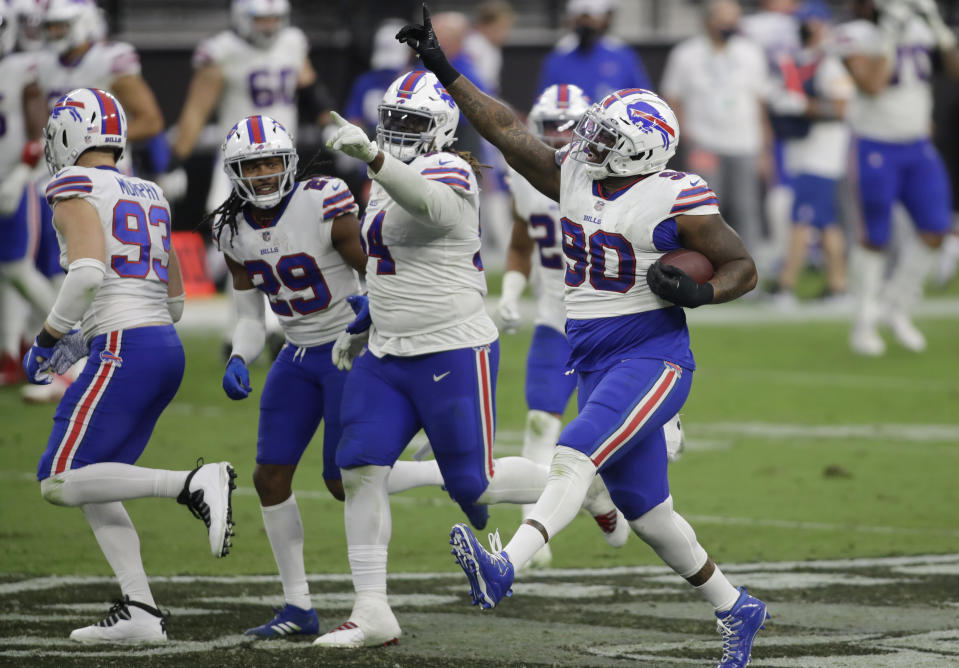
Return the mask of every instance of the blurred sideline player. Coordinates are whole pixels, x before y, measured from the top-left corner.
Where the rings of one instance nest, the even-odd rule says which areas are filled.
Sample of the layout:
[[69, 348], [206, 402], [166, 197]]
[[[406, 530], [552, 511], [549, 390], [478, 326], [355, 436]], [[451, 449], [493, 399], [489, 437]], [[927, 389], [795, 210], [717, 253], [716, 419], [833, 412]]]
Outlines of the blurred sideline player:
[[831, 300], [843, 300], [846, 296], [845, 236], [839, 218], [839, 179], [844, 174], [848, 158], [849, 130], [845, 122], [848, 105], [855, 92], [855, 86], [840, 60], [830, 53], [830, 10], [819, 1], [806, 1], [796, 13], [804, 47], [796, 53], [779, 53], [775, 66], [778, 70], [779, 86], [770, 93], [769, 107], [778, 114], [778, 126], [782, 135], [784, 166], [793, 190], [792, 225], [774, 299], [779, 306], [789, 308], [796, 305], [795, 288], [814, 234], [818, 232], [825, 261], [827, 286], [824, 296]]
[[[34, 123], [28, 128], [27, 121], [35, 120], [43, 111], [42, 99], [37, 95], [35, 59], [32, 54], [14, 53], [17, 37], [16, 15], [10, 3], [5, 1], [0, 4], [0, 116], [4, 121], [3, 131], [0, 135], [0, 234], [4, 240], [0, 247], [0, 385], [13, 384], [23, 378], [19, 359], [22, 354], [21, 346], [27, 333], [27, 319], [32, 308], [38, 326], [52, 307], [56, 292], [48, 280], [36, 267], [35, 260], [41, 240], [41, 195], [37, 192], [35, 170], [42, 156], [42, 146], [39, 140], [42, 123]], [[33, 114], [26, 110], [32, 105], [41, 109]]]
[[[476, 158], [451, 149], [460, 115], [456, 105], [431, 72], [416, 71], [400, 76], [383, 96], [376, 142], [371, 142], [362, 129], [334, 115], [339, 129], [327, 144], [366, 162], [373, 185], [361, 226], [367, 256], [368, 305], [333, 345], [334, 360], [344, 368], [351, 368], [343, 392], [343, 433], [336, 456], [346, 494], [345, 517], [348, 553], [356, 596], [350, 620], [315, 640], [319, 646], [349, 648], [395, 643], [401, 629], [386, 599], [387, 551], [391, 533], [390, 505], [387, 495], [391, 467], [419, 428], [425, 429], [448, 492], [477, 526], [486, 524], [485, 514], [476, 522], [481, 507], [493, 503], [533, 501], [546, 482], [547, 468], [521, 457], [493, 458], [496, 382], [499, 352], [498, 331], [485, 309], [486, 281], [480, 251]], [[592, 487], [585, 503], [593, 516], [613, 512], [614, 521], [600, 526], [610, 544], [623, 545], [623, 522], [601, 484]]]
[[[576, 387], [576, 374], [568, 367], [571, 351], [565, 334], [566, 310], [564, 299], [566, 266], [563, 251], [563, 233], [558, 203], [542, 194], [520, 175], [511, 169], [509, 184], [513, 202], [513, 228], [497, 312], [504, 332], [515, 333], [523, 322], [518, 302], [529, 280], [532, 284], [537, 306], [534, 332], [527, 357], [525, 396], [528, 409], [523, 440], [523, 456], [545, 466], [549, 466], [562, 426], [562, 416]], [[574, 125], [590, 106], [590, 101], [576, 85], [559, 84], [550, 86], [539, 97], [528, 115], [529, 130], [548, 146], [559, 149], [570, 142]], [[551, 561], [551, 548], [547, 543], [530, 561], [531, 567], [546, 567]], [[667, 443], [673, 456], [678, 456], [679, 441], [672, 436], [680, 436], [678, 415]], [[533, 510], [533, 504], [524, 504], [522, 510], [524, 518]]]
[[[303, 556], [304, 532], [292, 486], [295, 469], [323, 419], [323, 478], [333, 497], [343, 501], [344, 491], [334, 455], [341, 435], [340, 400], [347, 373], [334, 366], [332, 344], [355, 316], [346, 299], [360, 290], [355, 271], [364, 272], [367, 258], [360, 241], [357, 207], [343, 180], [326, 176], [315, 176], [312, 163], [297, 171], [298, 159], [292, 137], [275, 119], [258, 115], [242, 119], [230, 132], [222, 148], [233, 189], [229, 198], [208, 217], [217, 220], [213, 235], [233, 278], [237, 323], [233, 333], [232, 351], [223, 380], [224, 390], [232, 400], [246, 399], [251, 390], [248, 367], [262, 352], [265, 336], [263, 293], [267, 295], [285, 333], [286, 343], [269, 370], [261, 396], [254, 484], [260, 500], [264, 524], [282, 580], [285, 604], [272, 620], [245, 633], [264, 638], [319, 634], [319, 621], [311, 603]], [[411, 462], [397, 462], [389, 477], [390, 494], [421, 485], [442, 485], [442, 479], [435, 461]]]
[[[959, 80], [959, 51], [954, 33], [942, 20], [935, 0], [891, 0], [881, 3], [870, 0], [857, 0], [853, 5], [857, 19], [837, 29], [837, 46], [858, 89], [848, 118], [857, 141], [859, 199], [864, 228], [860, 244], [850, 259], [856, 310], [849, 341], [854, 353], [876, 357], [885, 353], [885, 343], [878, 330], [881, 324], [889, 326], [898, 342], [910, 351], [921, 352], [926, 349], [926, 339], [912, 321], [910, 312], [922, 299], [925, 280], [937, 263], [938, 251], [951, 226], [951, 192], [945, 167], [931, 139], [933, 101], [931, 79], [934, 59], [942, 63], [948, 75]], [[916, 229], [918, 240], [899, 240], [894, 266], [885, 282], [886, 252], [892, 240], [892, 210], [897, 201], [905, 207]]]
[[41, 331], [22, 362], [30, 383], [49, 383], [49, 373], [90, 354], [82, 373], [66, 391], [55, 412], [54, 426], [36, 472], [43, 498], [56, 505], [82, 508], [103, 553], [118, 579], [122, 596], [99, 623], [74, 630], [70, 639], [84, 643], [157, 643], [167, 641], [164, 617], [153, 598], [140, 556], [139, 537], [121, 501], [149, 497], [177, 499], [207, 524], [210, 550], [216, 558], [227, 554], [232, 528], [230, 497], [235, 475], [228, 462], [211, 463], [190, 471], [171, 471], [133, 466], [144, 450], [158, 418], [177, 392], [184, 370], [184, 352], [172, 323], [179, 319], [184, 305], [182, 281], [176, 255], [170, 244], [171, 214], [161, 190], [153, 183], [121, 174], [116, 166], [126, 147], [126, 118], [119, 101], [108, 93], [97, 89], [77, 89], [55, 103], [44, 131], [46, 160], [53, 177], [46, 189], [61, 249], [61, 263], [68, 272]]
[[[675, 153], [680, 132], [674, 113], [661, 98], [643, 89], [617, 90], [592, 106], [576, 126], [574, 143], [558, 151], [535, 138], [505, 106], [482, 93], [448, 63], [430, 25], [425, 5], [422, 25], [407, 25], [397, 37], [412, 46], [461, 108], [473, 126], [503, 152], [510, 165], [546, 196], [561, 203], [566, 271], [567, 336], [573, 353], [570, 362], [578, 372], [579, 415], [560, 434], [547, 484], [533, 511], [503, 549], [497, 533], [491, 535], [491, 553], [484, 549], [467, 526], [457, 523], [449, 534], [454, 556], [469, 580], [473, 603], [489, 609], [510, 593], [516, 571], [574, 518], [590, 485], [600, 476], [637, 535], [713, 605], [724, 648], [718, 668], [746, 668], [754, 639], [766, 619], [766, 605], [740, 588], [736, 590], [700, 545], [691, 526], [674, 509], [667, 476], [667, 456], [662, 426], [686, 402], [695, 368], [683, 308], [733, 300], [756, 286], [756, 266], [740, 239], [719, 214], [718, 199], [698, 175], [664, 170]], [[683, 247], [695, 249], [709, 258], [716, 272], [706, 284], [699, 284], [679, 268], [658, 262], [666, 251]]]

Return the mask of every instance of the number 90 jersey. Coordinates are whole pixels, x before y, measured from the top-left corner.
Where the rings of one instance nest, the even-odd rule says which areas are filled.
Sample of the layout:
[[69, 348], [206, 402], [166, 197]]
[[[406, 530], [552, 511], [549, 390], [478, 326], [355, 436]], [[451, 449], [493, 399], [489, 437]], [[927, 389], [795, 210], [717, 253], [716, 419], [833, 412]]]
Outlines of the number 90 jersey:
[[[82, 319], [82, 330], [86, 339], [111, 331], [154, 322], [172, 323], [166, 304], [171, 221], [169, 206], [160, 188], [152, 182], [121, 174], [114, 168], [95, 168], [72, 166], [59, 171], [46, 187], [46, 197], [54, 211], [59, 202], [72, 198], [84, 199], [93, 206], [99, 217], [104, 234], [106, 271], [104, 279], [90, 307]], [[68, 268], [67, 248], [59, 229], [57, 235], [60, 246], [60, 263], [64, 270]]]
[[236, 217], [237, 232], [234, 237], [225, 228], [219, 239], [220, 250], [244, 267], [254, 286], [266, 294], [289, 342], [300, 347], [312, 347], [333, 341], [355, 316], [345, 299], [361, 290], [356, 273], [343, 259], [333, 246], [331, 238], [332, 225], [335, 217], [358, 212], [351, 192], [339, 178], [320, 177], [298, 183], [282, 202], [272, 225], [261, 227], [243, 210]]
[[585, 165], [566, 158], [561, 167], [561, 205], [564, 251], [567, 259], [565, 279], [567, 316], [571, 319], [592, 319], [640, 313], [673, 306], [649, 290], [645, 277], [648, 268], [664, 253], [680, 247], [674, 216], [719, 214], [718, 198], [699, 175], [670, 171], [664, 171], [637, 177], [634, 183], [610, 194], [586, 174]]
[[231, 30], [223, 31], [201, 43], [194, 52], [193, 63], [195, 68], [213, 65], [220, 67], [223, 79], [223, 88], [218, 109], [219, 129], [217, 136], [225, 137], [234, 123], [239, 119], [252, 115], [266, 115], [276, 120], [292, 133], [296, 134], [297, 124], [296, 93], [299, 74], [308, 55], [308, 42], [302, 31], [294, 26], [282, 29], [266, 50], [255, 46]]
[[508, 178], [509, 187], [512, 194], [515, 211], [526, 223], [529, 236], [537, 246], [532, 262], [531, 282], [537, 302], [536, 325], [546, 325], [562, 333], [565, 329], [566, 311], [564, 300], [566, 266], [563, 251], [563, 236], [559, 204], [539, 192], [523, 177], [511, 169]]

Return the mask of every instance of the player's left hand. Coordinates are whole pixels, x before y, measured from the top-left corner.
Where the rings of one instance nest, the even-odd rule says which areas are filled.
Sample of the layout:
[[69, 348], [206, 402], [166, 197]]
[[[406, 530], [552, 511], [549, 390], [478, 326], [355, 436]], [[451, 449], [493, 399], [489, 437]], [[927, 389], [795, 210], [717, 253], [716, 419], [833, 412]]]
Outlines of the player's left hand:
[[396, 39], [400, 42], [408, 45], [418, 54], [425, 67], [433, 72], [444, 87], [450, 84], [460, 75], [449, 62], [436, 37], [431, 21], [430, 12], [425, 2], [423, 8], [423, 24], [406, 24], [396, 35]]
[[367, 331], [370, 327], [372, 323], [370, 312], [369, 301], [367, 295], [352, 295], [347, 297], [347, 301], [356, 315], [353, 321], [346, 327], [346, 331], [351, 334], [355, 334]]
[[222, 382], [223, 388], [228, 397], [234, 400], [246, 399], [251, 391], [249, 372], [247, 367], [244, 362], [240, 357], [235, 356], [230, 358], [225, 371]]
[[350, 123], [334, 111], [330, 111], [331, 123], [336, 129], [326, 144], [327, 148], [341, 151], [346, 154], [367, 163], [372, 162], [379, 152], [376, 142], [369, 139], [364, 131], [359, 127]]
[[79, 360], [89, 355], [89, 348], [80, 330], [73, 329], [58, 340], [54, 348], [48, 364], [48, 370], [56, 374], [64, 374]]
[[943, 51], [949, 51], [957, 45], [957, 39], [955, 33], [943, 20], [936, 0], [906, 0], [912, 9], [928, 24], [934, 35], [937, 47]]
[[35, 384], [48, 384], [52, 382], [52, 377], [50, 373], [50, 361], [54, 352], [55, 346], [41, 346], [36, 339], [32, 346], [24, 356], [22, 361], [22, 365], [26, 374], [28, 382]]
[[678, 305], [691, 308], [713, 302], [714, 291], [713, 286], [709, 283], [700, 284], [679, 268], [671, 265], [664, 265], [657, 260], [648, 270], [646, 276], [647, 284], [652, 292], [666, 300]]

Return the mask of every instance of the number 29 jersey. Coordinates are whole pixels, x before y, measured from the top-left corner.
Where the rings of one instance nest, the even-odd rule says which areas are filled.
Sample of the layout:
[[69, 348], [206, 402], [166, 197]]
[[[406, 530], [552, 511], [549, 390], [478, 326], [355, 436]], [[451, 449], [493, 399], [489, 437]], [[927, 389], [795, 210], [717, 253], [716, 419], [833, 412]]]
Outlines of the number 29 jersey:
[[[59, 171], [46, 186], [46, 197], [54, 212], [58, 203], [70, 198], [80, 198], [92, 205], [98, 214], [104, 234], [106, 271], [104, 279], [90, 307], [82, 318], [82, 330], [86, 341], [103, 333], [149, 323], [172, 323], [166, 304], [171, 221], [169, 206], [160, 188], [152, 182], [122, 174], [113, 167], [84, 167], [72, 166]], [[61, 233], [57, 230], [61, 268], [68, 269], [67, 249]]]
[[243, 210], [236, 217], [237, 232], [233, 237], [227, 229], [220, 236], [218, 244], [221, 251], [244, 267], [255, 287], [266, 294], [289, 342], [300, 347], [313, 347], [335, 340], [355, 316], [345, 297], [359, 293], [360, 287], [356, 273], [343, 259], [333, 246], [331, 237], [332, 223], [336, 217], [358, 211], [353, 196], [343, 181], [332, 177], [320, 177], [297, 183], [281, 204], [281, 209], [270, 226], [260, 226]]

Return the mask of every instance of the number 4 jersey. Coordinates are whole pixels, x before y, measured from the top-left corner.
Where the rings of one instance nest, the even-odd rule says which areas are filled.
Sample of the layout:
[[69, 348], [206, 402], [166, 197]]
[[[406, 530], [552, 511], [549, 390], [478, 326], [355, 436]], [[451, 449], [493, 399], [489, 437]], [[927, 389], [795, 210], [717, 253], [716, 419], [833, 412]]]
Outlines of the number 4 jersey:
[[282, 202], [273, 222], [266, 226], [258, 225], [245, 210], [236, 215], [237, 234], [232, 236], [227, 228], [219, 237], [220, 250], [244, 267], [253, 284], [267, 295], [272, 309], [277, 315], [288, 342], [301, 347], [312, 347], [333, 341], [355, 316], [345, 299], [361, 290], [356, 273], [343, 259], [333, 246], [331, 235], [333, 221], [341, 215], [357, 213], [358, 208], [350, 191], [340, 178], [320, 177], [298, 183]]
[[[112, 167], [84, 167], [72, 166], [59, 171], [46, 187], [46, 198], [56, 214], [56, 205], [65, 199], [80, 198], [92, 205], [98, 214], [104, 235], [106, 274], [94, 300], [82, 319], [82, 330], [86, 339], [112, 331], [149, 323], [172, 323], [166, 304], [171, 221], [168, 204], [160, 188], [152, 182], [122, 174]], [[60, 248], [60, 263], [64, 270], [68, 268], [67, 250], [61, 232], [56, 230]]]

